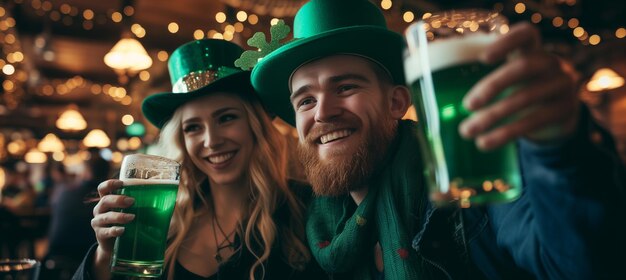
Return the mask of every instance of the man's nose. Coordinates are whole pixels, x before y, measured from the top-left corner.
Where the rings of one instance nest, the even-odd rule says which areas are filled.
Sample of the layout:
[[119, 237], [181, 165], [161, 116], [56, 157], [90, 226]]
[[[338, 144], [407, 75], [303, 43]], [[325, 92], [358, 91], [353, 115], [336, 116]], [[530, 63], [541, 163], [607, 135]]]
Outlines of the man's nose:
[[331, 96], [325, 96], [317, 100], [317, 110], [315, 116], [316, 122], [327, 122], [336, 118], [342, 114], [343, 110], [341, 106], [340, 100]]

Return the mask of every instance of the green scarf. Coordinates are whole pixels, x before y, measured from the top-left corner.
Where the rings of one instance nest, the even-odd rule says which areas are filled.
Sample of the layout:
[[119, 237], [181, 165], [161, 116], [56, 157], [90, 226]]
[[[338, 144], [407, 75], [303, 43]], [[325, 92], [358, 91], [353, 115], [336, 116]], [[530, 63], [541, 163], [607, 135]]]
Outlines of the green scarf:
[[324, 270], [335, 273], [351, 273], [355, 279], [371, 279], [371, 273], [374, 269], [374, 246], [378, 240], [382, 249], [385, 280], [404, 279], [418, 279], [420, 267], [417, 254], [411, 247], [412, 236], [422, 227], [418, 223], [423, 211], [421, 203], [423, 194], [421, 164], [415, 124], [409, 121], [402, 121], [399, 126], [395, 147], [391, 147], [383, 168], [371, 181], [367, 195], [358, 207], [349, 195], [338, 197], [316, 197], [308, 208], [308, 218], [306, 228], [309, 245], [314, 256]]

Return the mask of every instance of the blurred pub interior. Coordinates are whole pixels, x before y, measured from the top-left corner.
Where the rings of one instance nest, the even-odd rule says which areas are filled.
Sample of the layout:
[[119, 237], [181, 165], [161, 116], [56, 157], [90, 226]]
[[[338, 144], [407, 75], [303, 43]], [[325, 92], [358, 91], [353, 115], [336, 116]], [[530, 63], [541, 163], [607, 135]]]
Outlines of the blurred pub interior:
[[[146, 152], [155, 141], [158, 131], [141, 116], [140, 103], [147, 95], [171, 90], [167, 69], [167, 58], [176, 47], [194, 39], [217, 38], [232, 41], [248, 48], [245, 41], [258, 31], [268, 32], [270, 25], [283, 18], [291, 27], [295, 12], [306, 0], [124, 0], [98, 1], [58, 0], [1, 0], [0, 5], [0, 85], [0, 258], [31, 257], [42, 261], [48, 279], [69, 279], [89, 244], [95, 241], [89, 223], [94, 192], [99, 179], [113, 177], [124, 154]], [[623, 83], [626, 72], [626, 1], [602, 0], [375, 0], [376, 4], [383, 10], [391, 29], [401, 32], [410, 24], [439, 10], [476, 7], [498, 10], [513, 22], [530, 21], [542, 32], [545, 47], [573, 65], [579, 77], [578, 92], [581, 100], [587, 104], [596, 120], [610, 132], [622, 159], [626, 161], [626, 88]], [[291, 128], [277, 119], [276, 125], [293, 144], [296, 136]], [[603, 141], [601, 134], [592, 134], [592, 140]]]

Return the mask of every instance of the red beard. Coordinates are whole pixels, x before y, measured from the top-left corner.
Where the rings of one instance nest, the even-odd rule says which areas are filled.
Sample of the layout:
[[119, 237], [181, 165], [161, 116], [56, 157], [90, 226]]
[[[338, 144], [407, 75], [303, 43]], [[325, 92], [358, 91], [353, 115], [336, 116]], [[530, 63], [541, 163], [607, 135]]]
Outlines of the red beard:
[[397, 121], [390, 119], [386, 121], [381, 119], [373, 123], [366, 134], [362, 138], [353, 154], [347, 154], [342, 151], [328, 155], [327, 159], [321, 160], [317, 152], [318, 136], [340, 128], [348, 127], [362, 129], [362, 122], [356, 116], [349, 114], [343, 114], [346, 116], [329, 123], [323, 123], [317, 124], [313, 127], [304, 141], [300, 141], [297, 150], [299, 158], [304, 167], [307, 178], [312, 186], [314, 193], [319, 196], [340, 196], [359, 189], [367, 185], [369, 180], [383, 162], [386, 152], [396, 133]]

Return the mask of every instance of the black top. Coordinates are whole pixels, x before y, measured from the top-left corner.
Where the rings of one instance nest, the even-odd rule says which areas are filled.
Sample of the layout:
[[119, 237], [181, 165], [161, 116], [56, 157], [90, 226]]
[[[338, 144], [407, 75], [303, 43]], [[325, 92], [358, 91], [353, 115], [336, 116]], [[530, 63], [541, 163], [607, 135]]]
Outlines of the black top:
[[203, 277], [193, 273], [189, 271], [185, 268], [178, 262], [176, 262], [175, 266], [176, 274], [175, 278], [178, 279], [199, 280], [216, 280], [218, 279], [218, 275], [217, 273], [212, 275], [208, 277]]

